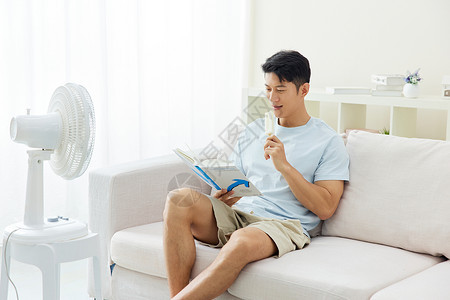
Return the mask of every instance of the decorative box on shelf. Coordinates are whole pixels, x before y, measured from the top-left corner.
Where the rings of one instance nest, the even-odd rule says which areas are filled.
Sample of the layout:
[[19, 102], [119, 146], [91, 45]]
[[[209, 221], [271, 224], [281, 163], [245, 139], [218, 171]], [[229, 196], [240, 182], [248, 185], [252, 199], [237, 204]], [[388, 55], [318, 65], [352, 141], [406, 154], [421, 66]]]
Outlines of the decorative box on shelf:
[[395, 86], [398, 85], [404, 85], [405, 81], [404, 80], [404, 76], [399, 74], [373, 74], [371, 77], [371, 81], [376, 84], [379, 85]]
[[442, 97], [445, 99], [450, 99], [450, 75], [447, 75], [443, 77], [442, 84]]

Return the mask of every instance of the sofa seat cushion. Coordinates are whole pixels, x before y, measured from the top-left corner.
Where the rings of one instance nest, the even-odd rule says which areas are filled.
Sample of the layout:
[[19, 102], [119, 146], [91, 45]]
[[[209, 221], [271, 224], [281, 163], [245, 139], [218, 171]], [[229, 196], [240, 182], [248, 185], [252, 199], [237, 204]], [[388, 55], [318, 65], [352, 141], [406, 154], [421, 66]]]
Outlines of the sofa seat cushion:
[[370, 300], [395, 300], [399, 299], [418, 300], [428, 299], [439, 300], [448, 300], [450, 297], [450, 287], [449, 283], [450, 273], [450, 261], [446, 261], [438, 264], [426, 270], [408, 278], [390, 286], [376, 293]]
[[[402, 249], [337, 237], [316, 237], [306, 248], [286, 254], [280, 258], [273, 257], [247, 265], [242, 271], [237, 281], [230, 287], [229, 292], [237, 297], [245, 299], [309, 299], [314, 298], [339, 299], [357, 299], [368, 298], [377, 291], [394, 283], [424, 270], [442, 261], [443, 258], [410, 252]], [[111, 242], [111, 253], [113, 261], [121, 267], [155, 276], [166, 278], [162, 238], [163, 230], [162, 222], [124, 229], [114, 235]], [[219, 250], [197, 244], [197, 258], [192, 274], [194, 278], [215, 259]]]
[[[111, 239], [111, 258], [114, 263], [128, 269], [159, 277], [167, 278], [163, 247], [163, 222], [158, 222], [129, 228], [116, 232]], [[197, 248], [197, 256], [196, 263], [192, 272], [192, 277], [196, 276], [214, 260], [218, 253], [219, 249], [203, 246], [196, 242]]]
[[[316, 237], [306, 248], [289, 253], [278, 259], [271, 258], [246, 266], [241, 273], [237, 281], [230, 287], [229, 292], [234, 295], [244, 299], [369, 299], [372, 294], [381, 289], [443, 261], [441, 258], [415, 253], [392, 247], [336, 237]], [[276, 298], [282, 290], [283, 298]]]

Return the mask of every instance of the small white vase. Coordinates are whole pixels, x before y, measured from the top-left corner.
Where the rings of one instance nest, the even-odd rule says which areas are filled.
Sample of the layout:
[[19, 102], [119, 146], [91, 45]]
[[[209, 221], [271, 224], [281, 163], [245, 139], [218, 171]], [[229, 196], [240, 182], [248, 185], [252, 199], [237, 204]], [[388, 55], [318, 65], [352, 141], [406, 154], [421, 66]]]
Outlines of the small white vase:
[[411, 98], [415, 98], [419, 96], [420, 90], [419, 86], [418, 84], [414, 84], [406, 83], [403, 88], [403, 95], [406, 97]]

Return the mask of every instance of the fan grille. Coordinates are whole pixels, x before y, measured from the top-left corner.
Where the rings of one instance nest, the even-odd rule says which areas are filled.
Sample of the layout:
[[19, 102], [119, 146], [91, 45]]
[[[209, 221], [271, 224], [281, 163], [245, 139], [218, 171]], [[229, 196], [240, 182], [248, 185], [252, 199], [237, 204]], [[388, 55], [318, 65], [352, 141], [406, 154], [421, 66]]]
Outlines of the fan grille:
[[62, 122], [62, 132], [60, 144], [55, 150], [50, 161], [50, 164], [55, 173], [66, 179], [73, 179], [82, 175], [86, 170], [89, 164], [93, 150], [95, 138], [95, 116], [92, 101], [87, 91], [83, 86], [71, 83], [67, 84], [56, 89], [49, 105], [48, 112], [56, 112], [60, 114]]

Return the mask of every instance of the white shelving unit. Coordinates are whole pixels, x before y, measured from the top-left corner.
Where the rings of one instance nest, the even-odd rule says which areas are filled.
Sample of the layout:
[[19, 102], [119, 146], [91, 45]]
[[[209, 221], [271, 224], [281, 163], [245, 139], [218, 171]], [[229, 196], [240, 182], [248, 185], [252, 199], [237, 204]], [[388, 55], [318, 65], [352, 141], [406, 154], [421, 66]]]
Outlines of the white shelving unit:
[[[304, 101], [310, 115], [320, 118], [340, 133], [345, 132], [346, 129], [352, 129], [365, 128], [379, 130], [386, 128], [393, 135], [407, 137], [417, 137], [450, 140], [450, 101], [443, 99], [439, 96], [424, 96], [413, 99], [402, 97], [386, 97], [366, 95], [344, 95], [328, 94], [320, 90], [311, 90]], [[249, 88], [243, 90], [243, 117], [248, 123], [264, 115], [264, 113], [271, 108], [263, 89]]]

